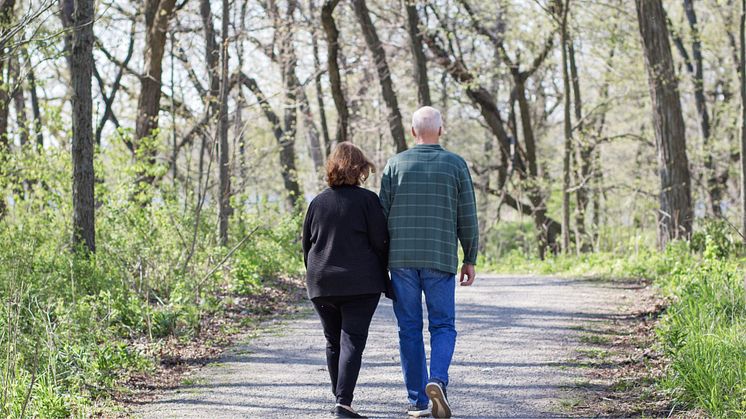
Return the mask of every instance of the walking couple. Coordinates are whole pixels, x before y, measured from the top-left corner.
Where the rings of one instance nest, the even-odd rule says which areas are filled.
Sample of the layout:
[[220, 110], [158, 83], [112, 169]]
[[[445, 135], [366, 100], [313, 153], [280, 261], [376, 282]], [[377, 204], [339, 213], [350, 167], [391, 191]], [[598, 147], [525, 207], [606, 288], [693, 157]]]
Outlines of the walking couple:
[[[391, 158], [383, 171], [379, 195], [360, 187], [375, 167], [359, 148], [349, 143], [340, 143], [327, 160], [326, 173], [329, 187], [310, 202], [303, 229], [303, 248], [307, 271], [308, 294], [321, 320], [326, 340], [326, 359], [336, 404], [332, 413], [337, 417], [355, 418], [364, 417], [353, 410], [351, 404], [371, 321], [382, 292], [392, 299], [399, 330], [400, 357], [409, 404], [406, 412], [411, 416], [452, 417], [447, 397], [448, 373], [456, 342], [455, 315], [455, 278], [458, 266], [458, 240], [462, 246], [464, 257], [459, 280], [461, 286], [469, 286], [474, 282], [478, 242], [478, 230], [474, 190], [467, 165], [461, 157], [442, 148], [438, 143], [442, 130], [441, 114], [433, 107], [422, 107], [413, 114], [411, 131], [416, 140], [414, 147]], [[427, 308], [431, 351], [429, 375], [424, 346], [422, 296], [423, 292]]]

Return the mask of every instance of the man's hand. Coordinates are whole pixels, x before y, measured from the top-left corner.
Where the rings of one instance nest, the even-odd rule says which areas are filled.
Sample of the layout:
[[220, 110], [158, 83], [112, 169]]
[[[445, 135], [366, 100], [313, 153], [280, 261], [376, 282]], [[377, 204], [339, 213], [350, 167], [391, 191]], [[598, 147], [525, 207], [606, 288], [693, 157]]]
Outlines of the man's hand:
[[460, 280], [460, 286], [471, 286], [475, 279], [475, 266], [470, 264], [463, 264], [461, 269]]

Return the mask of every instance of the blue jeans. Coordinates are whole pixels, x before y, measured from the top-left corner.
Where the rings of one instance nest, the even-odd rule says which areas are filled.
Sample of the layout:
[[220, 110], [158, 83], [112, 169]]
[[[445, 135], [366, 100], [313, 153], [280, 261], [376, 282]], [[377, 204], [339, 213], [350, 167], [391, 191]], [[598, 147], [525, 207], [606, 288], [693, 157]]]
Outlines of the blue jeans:
[[440, 380], [444, 385], [448, 385], [448, 371], [454, 351], [457, 333], [455, 327], [455, 275], [432, 269], [390, 268], [396, 299], [393, 305], [399, 328], [400, 358], [409, 402], [421, 406], [427, 406], [429, 400], [424, 390], [428, 380], [428, 374], [423, 335], [423, 322], [422, 295], [424, 291], [428, 315], [431, 351], [430, 368], [430, 379]]

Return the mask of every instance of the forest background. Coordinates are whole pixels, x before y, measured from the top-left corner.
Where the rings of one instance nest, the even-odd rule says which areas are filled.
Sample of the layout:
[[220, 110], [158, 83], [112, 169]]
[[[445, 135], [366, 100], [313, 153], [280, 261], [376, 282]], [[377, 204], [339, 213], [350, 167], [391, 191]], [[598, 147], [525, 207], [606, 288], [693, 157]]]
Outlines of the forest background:
[[[434, 0], [425, 2], [368, 0], [144, 0], [1, 0], [0, 5], [0, 346], [0, 415], [51, 417], [85, 416], [116, 407], [111, 396], [125, 391], [133, 377], [154, 371], [168, 342], [199, 340], [213, 320], [244, 312], [241, 322], [253, 322], [291, 291], [303, 268], [297, 239], [305, 205], [323, 188], [324, 160], [336, 143], [349, 140], [362, 147], [381, 170], [389, 157], [411, 146], [408, 118], [421, 104], [439, 107], [445, 120], [444, 146], [467, 159], [475, 182], [480, 220], [480, 269], [653, 279], [670, 305], [660, 319], [658, 344], [669, 365], [660, 384], [677, 407], [728, 417], [746, 413], [746, 293], [743, 282], [745, 77], [744, 1], [726, 0]], [[377, 192], [379, 179], [376, 173], [363, 185]]]

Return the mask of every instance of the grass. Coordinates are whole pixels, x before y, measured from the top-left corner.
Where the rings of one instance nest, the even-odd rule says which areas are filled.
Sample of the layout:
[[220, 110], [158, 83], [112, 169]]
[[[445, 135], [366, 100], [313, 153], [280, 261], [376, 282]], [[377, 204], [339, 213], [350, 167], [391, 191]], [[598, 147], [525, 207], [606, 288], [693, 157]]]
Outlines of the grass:
[[580, 336], [580, 341], [583, 343], [595, 345], [603, 345], [608, 343], [609, 339], [604, 336], [596, 334], [584, 334]]
[[[650, 279], [669, 303], [656, 328], [657, 343], [665, 354], [667, 362], [666, 375], [656, 384], [674, 399], [675, 404], [714, 417], [746, 417], [746, 285], [743, 250], [736, 239], [727, 233], [727, 227], [717, 223], [709, 223], [688, 242], [675, 242], [663, 252], [637, 246], [629, 252], [588, 254], [579, 256], [558, 256], [541, 261], [514, 251], [499, 260], [484, 262], [492, 270], [499, 272], [549, 274], [616, 279]], [[583, 333], [581, 341], [591, 344], [603, 344], [606, 339]], [[593, 358], [604, 357], [601, 352], [587, 351], [586, 355]]]

